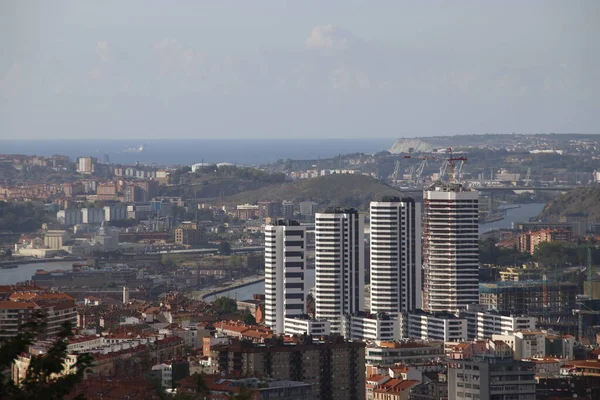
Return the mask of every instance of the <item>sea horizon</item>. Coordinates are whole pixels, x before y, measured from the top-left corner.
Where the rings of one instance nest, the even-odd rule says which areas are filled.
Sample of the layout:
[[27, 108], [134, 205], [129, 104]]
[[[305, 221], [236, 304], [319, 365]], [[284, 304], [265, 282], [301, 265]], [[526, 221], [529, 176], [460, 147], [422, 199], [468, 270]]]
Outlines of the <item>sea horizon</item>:
[[226, 162], [241, 165], [256, 165], [272, 163], [280, 159], [288, 159], [305, 160], [334, 157], [341, 154], [362, 153], [370, 154], [391, 149], [396, 139], [382, 138], [354, 139], [313, 139], [309, 138], [243, 139], [224, 138], [220, 139], [107, 139], [79, 138], [75, 139], [1, 140], [0, 153], [48, 156], [59, 154], [67, 156], [73, 159], [84, 156], [101, 157], [108, 155], [110, 163], [125, 164], [188, 165], [201, 162], [214, 163]]

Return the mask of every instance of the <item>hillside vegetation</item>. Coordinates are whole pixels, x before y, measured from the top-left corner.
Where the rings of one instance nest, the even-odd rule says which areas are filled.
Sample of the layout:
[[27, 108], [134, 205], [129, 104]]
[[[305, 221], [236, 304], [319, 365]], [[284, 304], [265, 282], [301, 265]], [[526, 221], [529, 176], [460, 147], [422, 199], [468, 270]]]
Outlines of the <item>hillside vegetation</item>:
[[161, 189], [161, 195], [172, 196], [182, 196], [186, 198], [207, 199], [230, 196], [242, 192], [259, 189], [259, 188], [277, 183], [281, 183], [285, 182], [285, 176], [280, 173], [269, 173], [253, 168], [230, 166], [222, 166], [218, 167], [215, 165], [205, 167], [200, 169], [196, 172], [192, 173], [189, 167], [184, 168], [174, 171], [170, 177], [170, 185]]
[[557, 221], [561, 216], [574, 215], [582, 215], [587, 216], [588, 220], [600, 220], [600, 187], [596, 186], [585, 186], [573, 190], [554, 199], [546, 206], [540, 215], [541, 219], [547, 221]]
[[332, 175], [297, 181], [270, 185], [257, 190], [248, 191], [224, 198], [225, 202], [231, 204], [254, 203], [265, 200], [290, 200], [295, 202], [306, 201], [313, 201], [324, 207], [330, 206], [355, 207], [363, 210], [367, 209], [370, 201], [379, 199], [383, 196], [402, 196], [401, 192], [369, 176], [361, 175], [339, 174], [341, 175]]

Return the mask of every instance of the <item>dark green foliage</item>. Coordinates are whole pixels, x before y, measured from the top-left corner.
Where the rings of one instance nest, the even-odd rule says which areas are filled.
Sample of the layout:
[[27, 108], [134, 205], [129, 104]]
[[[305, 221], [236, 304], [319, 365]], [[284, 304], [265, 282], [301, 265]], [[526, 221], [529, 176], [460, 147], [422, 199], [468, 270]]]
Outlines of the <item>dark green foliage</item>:
[[237, 302], [233, 299], [227, 297], [221, 296], [214, 300], [212, 304], [214, 308], [218, 314], [224, 314], [233, 313], [237, 312]]
[[252, 325], [256, 325], [257, 322], [254, 316], [247, 310], [244, 311], [242, 319], [245, 324]]
[[218, 250], [219, 254], [221, 255], [225, 255], [227, 256], [232, 254], [232, 250], [230, 244], [226, 241], [222, 241], [219, 243]]
[[560, 217], [567, 216], [586, 216], [589, 221], [600, 220], [600, 187], [594, 186], [583, 186], [558, 197], [551, 201], [544, 209], [540, 216], [541, 220], [557, 221]]
[[502, 266], [521, 265], [530, 261], [531, 261], [531, 257], [528, 253], [524, 253], [515, 248], [509, 249], [496, 247], [497, 241], [491, 237], [483, 241], [480, 241], [479, 245], [480, 253], [480, 264], [488, 264]]
[[318, 202], [323, 209], [328, 206], [355, 207], [367, 210], [371, 200], [379, 200], [383, 196], [402, 196], [400, 191], [383, 183], [372, 177], [358, 174], [337, 174], [267, 186], [258, 190], [248, 191], [226, 198], [227, 202], [232, 204], [255, 203], [266, 199], [273, 200], [290, 200], [297, 202], [308, 200]]
[[[577, 245], [572, 243], [560, 242], [543, 242], [538, 245], [534, 251], [533, 260], [536, 261], [545, 266], [560, 267], [567, 265], [586, 265], [587, 261], [587, 245]], [[595, 266], [600, 262], [600, 249], [596, 248], [592, 248], [592, 259]]]
[[[62, 399], [73, 392], [77, 384], [83, 380], [85, 373], [92, 364], [92, 357], [88, 354], [80, 354], [74, 364], [69, 367], [66, 366], [68, 337], [72, 336], [72, 329], [70, 323], [65, 323], [54, 342], [45, 354], [32, 357], [25, 377], [18, 386], [11, 380], [10, 371], [13, 362], [19, 354], [27, 351], [29, 346], [41, 335], [45, 327], [43, 314], [37, 314], [34, 319], [21, 327], [19, 335], [13, 338], [0, 340], [0, 369], [2, 373], [0, 377], [0, 399], [28, 400], [41, 399]], [[68, 369], [73, 372], [59, 377], [53, 375], [60, 374]], [[83, 396], [79, 395], [74, 399], [83, 399]]]
[[52, 221], [52, 217], [41, 207], [36, 207], [31, 203], [8, 203], [0, 200], [0, 231], [25, 232], [31, 232], [41, 228], [43, 223]]

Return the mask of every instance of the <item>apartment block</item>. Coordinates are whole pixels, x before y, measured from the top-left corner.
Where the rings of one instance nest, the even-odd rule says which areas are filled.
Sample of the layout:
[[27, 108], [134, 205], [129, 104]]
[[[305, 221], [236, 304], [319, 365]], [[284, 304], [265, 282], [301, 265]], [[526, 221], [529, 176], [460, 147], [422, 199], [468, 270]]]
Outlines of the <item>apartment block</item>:
[[277, 220], [272, 224], [265, 226], [265, 323], [272, 328], [275, 332], [280, 334], [286, 331], [285, 324], [286, 318], [300, 316], [305, 314], [305, 299], [306, 293], [304, 276], [306, 268], [306, 228], [294, 220]]
[[501, 341], [478, 341], [469, 344], [458, 353], [452, 355], [449, 363], [448, 374], [448, 398], [455, 400], [469, 399], [490, 400], [505, 400], [509, 399], [532, 400], [536, 399], [535, 368], [534, 363], [514, 360], [511, 348], [505, 343]]
[[358, 342], [348, 342], [339, 337], [335, 340], [321, 341], [309, 341], [302, 343], [286, 344], [282, 342], [271, 345], [263, 345], [244, 343], [233, 340], [231, 344], [223, 345], [216, 345], [211, 348], [212, 369], [219, 373], [232, 376], [260, 376], [281, 380], [291, 380], [304, 382], [312, 384], [312, 394], [314, 400], [360, 400], [365, 399], [365, 344]]

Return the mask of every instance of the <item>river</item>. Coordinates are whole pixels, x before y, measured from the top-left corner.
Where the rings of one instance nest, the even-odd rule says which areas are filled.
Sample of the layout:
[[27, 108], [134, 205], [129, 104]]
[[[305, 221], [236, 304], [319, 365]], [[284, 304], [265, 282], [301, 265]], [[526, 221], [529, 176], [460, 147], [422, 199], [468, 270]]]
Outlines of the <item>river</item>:
[[514, 204], [521, 206], [518, 208], [513, 208], [506, 211], [505, 219], [484, 224], [479, 224], [479, 231], [480, 235], [491, 230], [506, 229], [511, 229], [513, 223], [528, 222], [530, 217], [535, 217], [540, 214], [546, 203], [531, 203], [527, 204]]
[[16, 259], [15, 262], [20, 265], [16, 268], [12, 269], [0, 269], [0, 285], [14, 284], [16, 283], [30, 280], [32, 276], [38, 269], [49, 270], [54, 270], [58, 269], [67, 270], [72, 270], [73, 261], [52, 261], [41, 263], [20, 263]]

